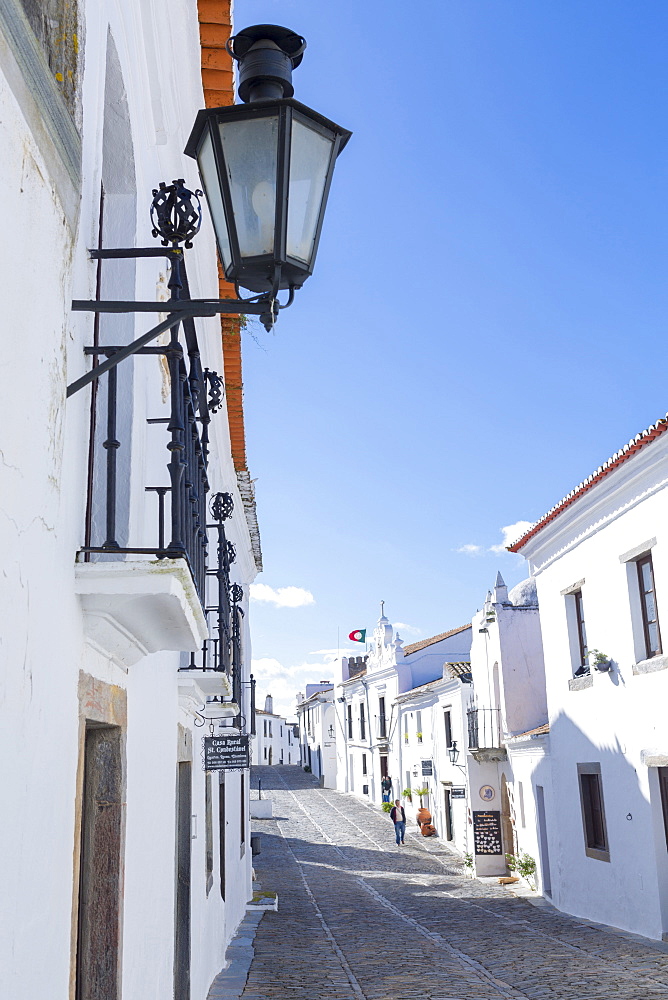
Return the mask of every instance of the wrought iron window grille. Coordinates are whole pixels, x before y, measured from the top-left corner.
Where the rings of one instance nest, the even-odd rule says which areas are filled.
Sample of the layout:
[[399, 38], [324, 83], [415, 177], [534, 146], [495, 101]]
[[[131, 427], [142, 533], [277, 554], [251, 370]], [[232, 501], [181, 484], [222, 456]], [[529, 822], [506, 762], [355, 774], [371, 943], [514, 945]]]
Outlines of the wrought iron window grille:
[[468, 745], [470, 749], [497, 749], [502, 746], [501, 731], [500, 709], [492, 708], [480, 708], [474, 707], [467, 710]]

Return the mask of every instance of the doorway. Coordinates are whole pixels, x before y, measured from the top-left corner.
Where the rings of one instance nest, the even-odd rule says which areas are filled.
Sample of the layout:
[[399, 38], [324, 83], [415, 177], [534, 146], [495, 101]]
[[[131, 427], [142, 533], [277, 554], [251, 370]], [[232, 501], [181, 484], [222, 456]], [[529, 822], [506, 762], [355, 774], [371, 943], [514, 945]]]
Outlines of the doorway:
[[382, 779], [388, 776], [388, 758], [387, 754], [380, 754], [380, 773]]
[[225, 900], [226, 882], [226, 834], [225, 771], [219, 771], [219, 854], [220, 876], [220, 890], [222, 899]]
[[174, 982], [174, 1000], [190, 1000], [190, 981], [191, 915], [190, 890], [191, 884], [192, 762], [184, 761], [177, 764], [176, 872], [175, 925]]
[[446, 788], [444, 791], [444, 811], [445, 823], [446, 841], [453, 841], [454, 838], [453, 833], [452, 808], [451, 801], [451, 790]]
[[79, 891], [76, 978], [76, 1000], [95, 1000], [100, 997], [116, 1000], [120, 997], [120, 941], [123, 792], [123, 770], [122, 730], [116, 726], [88, 725], [85, 732], [81, 851]]
[[543, 786], [535, 785], [536, 797], [536, 806], [538, 825], [541, 865], [541, 875], [542, 889], [545, 895], [552, 896], [547, 830]]
[[516, 838], [514, 824], [511, 809], [509, 786], [505, 774], [501, 774], [501, 817], [502, 835], [504, 854], [516, 854]]

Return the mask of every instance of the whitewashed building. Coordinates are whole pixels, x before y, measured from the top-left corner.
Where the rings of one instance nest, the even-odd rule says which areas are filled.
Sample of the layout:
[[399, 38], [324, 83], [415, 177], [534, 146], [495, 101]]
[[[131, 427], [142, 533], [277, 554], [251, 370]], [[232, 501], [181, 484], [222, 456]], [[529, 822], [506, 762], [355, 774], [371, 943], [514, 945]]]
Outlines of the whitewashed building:
[[[551, 899], [563, 911], [660, 940], [668, 935], [668, 726], [665, 708], [668, 697], [668, 657], [664, 649], [668, 619], [668, 418], [663, 418], [630, 441], [535, 524], [510, 550], [524, 554], [536, 581], [544, 648], [551, 765], [551, 795], [546, 798], [547, 831], [542, 868], [549, 867]], [[543, 784], [544, 764], [536, 766], [533, 781]]]
[[305, 694], [299, 693], [297, 697], [297, 711], [300, 755], [301, 766], [309, 769], [319, 780], [322, 787], [336, 787], [336, 714], [334, 706], [334, 689], [331, 682], [320, 682], [306, 685]]
[[[153, 238], [149, 211], [153, 189], [182, 176], [194, 190], [199, 184], [195, 162], [182, 154], [199, 108], [233, 100], [231, 65], [220, 42], [230, 34], [230, 4], [170, 3], [168, 13], [152, 3], [3, 0], [0, 6], [0, 143], [3, 153], [3, 207], [14, 223], [2, 243], [4, 371], [0, 408], [0, 540], [3, 554], [0, 700], [1, 796], [6, 817], [0, 837], [4, 871], [0, 920], [0, 995], [17, 1000], [46, 996], [204, 1000], [251, 894], [247, 770], [204, 773], [201, 753], [205, 704], [215, 698], [214, 711], [249, 716], [247, 587], [262, 564], [252, 488], [239, 438], [242, 411], [228, 414], [221, 394], [224, 371], [239, 360], [239, 326], [213, 318], [184, 321], [177, 338], [167, 335], [66, 399], [67, 385], [154, 325], [142, 315], [72, 312], [72, 300], [163, 301], [176, 289], [193, 297], [226, 294], [219, 284], [214, 236], [207, 216], [182, 269], [179, 255]], [[151, 248], [151, 256], [103, 257], [113, 249]]]
[[422, 796], [422, 803], [430, 812], [439, 838], [463, 852], [469, 849], [467, 814], [466, 768], [462, 762], [464, 758], [458, 748], [466, 745], [466, 711], [470, 686], [470, 662], [448, 662], [441, 668], [443, 677], [417, 686], [405, 693], [397, 696], [394, 702], [397, 724], [392, 746], [391, 758], [396, 761], [396, 773], [401, 780], [396, 783], [396, 797], [402, 797], [409, 817], [420, 807], [419, 788], [428, 790]]
[[256, 732], [251, 742], [252, 763], [256, 765], [299, 765], [300, 761], [299, 741], [295, 736], [293, 723], [288, 723], [285, 718], [273, 712], [273, 697], [269, 694], [265, 699], [265, 706], [263, 710], [256, 710]]
[[[393, 782], [393, 797], [399, 797], [405, 787], [406, 769], [402, 762], [404, 731], [399, 731], [399, 706], [395, 699], [419, 685], [442, 679], [444, 664], [464, 662], [469, 658], [471, 627], [466, 625], [405, 647], [382, 610], [375, 629], [369, 653], [364, 656], [342, 657], [339, 664], [341, 680], [336, 688], [337, 732], [337, 788], [364, 797], [377, 804], [382, 802], [381, 779], [388, 774]], [[403, 712], [402, 724], [409, 719], [410, 712]], [[409, 726], [416, 734], [415, 719]]]
[[471, 673], [472, 682], [467, 710], [466, 762], [469, 790], [469, 849], [474, 858], [474, 871], [479, 876], [507, 874], [506, 855], [527, 855], [538, 864], [537, 881], [539, 887], [550, 892], [549, 863], [542, 868], [540, 842], [546, 835], [545, 800], [550, 795], [549, 734], [542, 641], [535, 580], [529, 578], [509, 591], [499, 573], [492, 591], [488, 592], [482, 609], [472, 620]]

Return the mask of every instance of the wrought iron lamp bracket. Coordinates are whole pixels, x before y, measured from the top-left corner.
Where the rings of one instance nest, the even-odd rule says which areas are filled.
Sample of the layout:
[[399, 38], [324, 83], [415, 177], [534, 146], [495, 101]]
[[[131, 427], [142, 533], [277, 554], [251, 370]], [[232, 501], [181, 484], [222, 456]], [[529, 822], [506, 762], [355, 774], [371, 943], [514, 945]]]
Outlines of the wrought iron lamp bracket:
[[[122, 313], [168, 313], [167, 318], [156, 325], [130, 344], [121, 348], [105, 360], [69, 385], [66, 392], [68, 398], [117, 365], [126, 358], [135, 354], [162, 333], [174, 327], [184, 320], [199, 317], [212, 317], [220, 314], [235, 315], [257, 315], [267, 330], [271, 330], [281, 309], [292, 303], [293, 293], [285, 305], [281, 305], [273, 292], [244, 299], [192, 299], [179, 297], [179, 284], [176, 280], [176, 296], [166, 301], [78, 300], [72, 301], [72, 311], [115, 314]], [[90, 260], [122, 259], [166, 257], [177, 272], [184, 262], [183, 250], [174, 246], [170, 248], [118, 248], [89, 250]]]

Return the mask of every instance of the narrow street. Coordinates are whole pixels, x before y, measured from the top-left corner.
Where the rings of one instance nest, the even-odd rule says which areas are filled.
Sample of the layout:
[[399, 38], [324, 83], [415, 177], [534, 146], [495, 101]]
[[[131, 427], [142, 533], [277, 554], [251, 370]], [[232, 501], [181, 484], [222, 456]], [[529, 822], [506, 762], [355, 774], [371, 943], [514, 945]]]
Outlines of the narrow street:
[[[562, 1000], [643, 1000], [668, 997], [668, 954], [664, 948], [589, 926], [516, 897], [498, 885], [471, 880], [460, 863], [439, 840], [424, 840], [409, 826], [405, 848], [395, 846], [392, 824], [383, 813], [350, 796], [318, 787], [314, 778], [295, 768], [263, 767], [253, 769], [253, 790], [261, 777], [263, 792], [273, 799], [274, 820], [254, 820], [254, 829], [262, 831], [262, 848], [254, 863], [261, 888], [279, 892], [279, 912], [265, 912], [254, 939], [254, 955], [242, 999], [289, 998], [293, 1000], [399, 1000], [420, 997], [432, 1000], [491, 1000], [495, 998], [558, 998]], [[211, 995], [226, 997], [222, 981]]]

